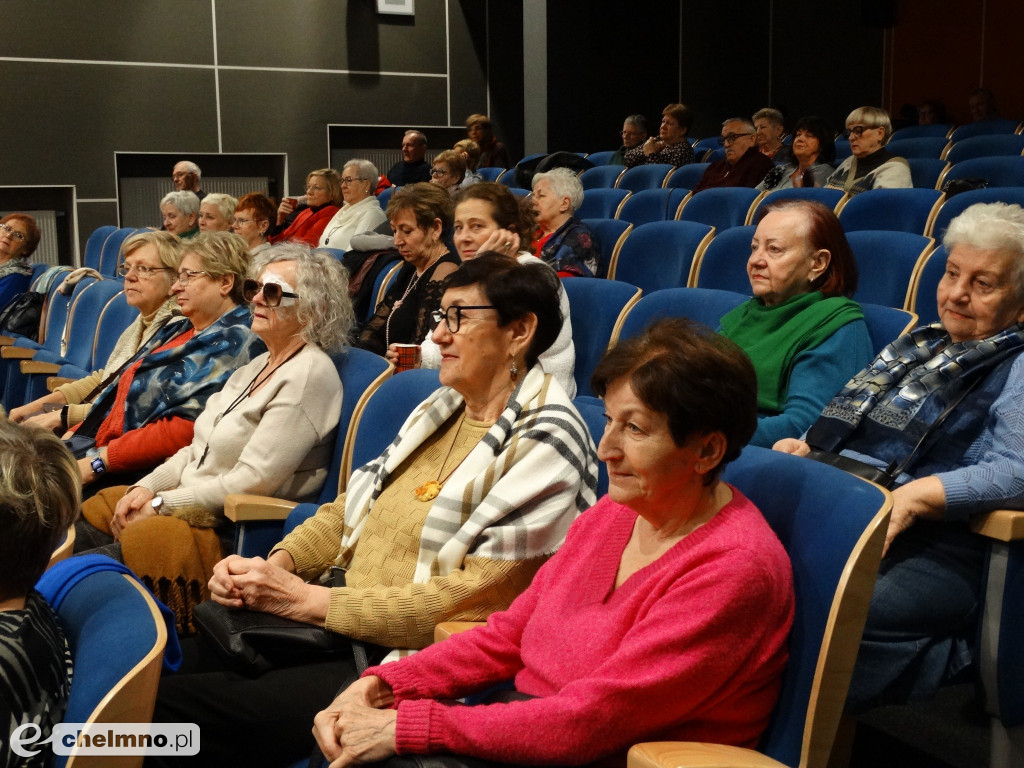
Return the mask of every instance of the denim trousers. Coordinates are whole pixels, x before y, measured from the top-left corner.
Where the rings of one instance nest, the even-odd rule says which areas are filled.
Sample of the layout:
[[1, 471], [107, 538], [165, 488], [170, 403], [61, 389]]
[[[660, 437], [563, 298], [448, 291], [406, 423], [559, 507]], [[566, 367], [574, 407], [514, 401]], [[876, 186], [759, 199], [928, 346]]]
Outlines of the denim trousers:
[[918, 521], [895, 539], [880, 567], [847, 700], [847, 708], [853, 715], [876, 706], [921, 701], [931, 696], [944, 681], [962, 671], [973, 659], [988, 544], [984, 538], [970, 532], [965, 522]]

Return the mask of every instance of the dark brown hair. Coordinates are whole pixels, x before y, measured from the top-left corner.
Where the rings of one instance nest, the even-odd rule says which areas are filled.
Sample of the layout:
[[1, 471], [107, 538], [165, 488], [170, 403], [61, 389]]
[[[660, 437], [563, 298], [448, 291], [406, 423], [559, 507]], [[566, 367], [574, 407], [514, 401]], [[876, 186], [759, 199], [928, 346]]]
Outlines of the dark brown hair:
[[710, 485], [727, 463], [737, 458], [757, 428], [757, 377], [751, 361], [738, 345], [704, 326], [683, 318], [664, 318], [652, 324], [640, 334], [621, 341], [604, 355], [591, 377], [591, 390], [602, 398], [614, 381], [627, 380], [633, 392], [652, 411], [666, 414], [670, 433], [677, 446], [682, 446], [691, 436], [718, 431], [726, 438], [726, 449], [720, 464], [705, 477], [705, 484]]
[[525, 355], [527, 367], [532, 367], [542, 353], [548, 349], [558, 337], [564, 320], [561, 315], [559, 301], [560, 282], [555, 271], [539, 260], [534, 263], [520, 264], [515, 257], [489, 250], [462, 264], [459, 269], [449, 275], [445, 285], [445, 289], [477, 285], [499, 314], [498, 326], [503, 327], [532, 313], [537, 317], [537, 327], [532, 341]]
[[769, 203], [763, 207], [758, 216], [758, 222], [771, 212], [799, 209], [805, 212], [808, 220], [806, 237], [812, 250], [826, 249], [830, 252], [830, 260], [826, 269], [813, 286], [814, 290], [820, 291], [827, 297], [845, 296], [852, 297], [858, 286], [858, 268], [853, 254], [839, 220], [831, 209], [824, 205], [815, 201], [795, 199], [785, 199]]
[[693, 113], [691, 109], [682, 103], [674, 103], [666, 106], [661, 114], [673, 117], [676, 120], [680, 127], [686, 129], [687, 134], [693, 122]]
[[454, 207], [467, 200], [479, 200], [489, 203], [492, 209], [492, 217], [499, 227], [514, 232], [520, 236], [523, 248], [529, 248], [534, 238], [536, 227], [533, 211], [525, 201], [518, 198], [504, 185], [496, 182], [479, 182], [459, 191], [454, 198]]

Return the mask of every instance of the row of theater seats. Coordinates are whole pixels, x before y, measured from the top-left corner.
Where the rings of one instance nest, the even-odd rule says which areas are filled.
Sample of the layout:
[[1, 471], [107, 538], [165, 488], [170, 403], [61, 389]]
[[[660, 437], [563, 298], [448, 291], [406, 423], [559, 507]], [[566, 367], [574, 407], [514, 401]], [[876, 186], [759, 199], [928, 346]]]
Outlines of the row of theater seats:
[[[883, 492], [830, 469], [759, 449], [748, 449], [726, 477], [759, 503], [800, 566], [795, 574], [800, 594], [794, 656], [787, 671], [781, 703], [761, 749], [792, 766], [808, 758], [808, 750], [827, 754], [843, 697], [842, 685], [834, 691], [832, 711], [824, 721], [814, 702], [833, 662], [849, 671], [860, 630], [851, 630], [848, 613], [840, 631], [831, 618], [841, 600], [850, 601], [839, 580], [856, 554], [866, 524], [880, 549], [887, 498]], [[682, 287], [645, 293], [635, 286], [615, 280], [568, 279], [564, 282], [573, 310], [579, 393], [576, 402], [596, 441], [604, 425], [601, 406], [589, 398], [589, 374], [607, 346], [638, 331], [654, 318], [683, 315], [714, 327], [721, 316], [746, 298], [742, 293]], [[344, 388], [343, 408], [329, 476], [319, 502], [331, 501], [344, 486], [352, 469], [379, 454], [397, 431], [408, 410], [438, 386], [437, 371], [419, 370], [393, 376], [391, 364], [371, 353], [352, 348], [334, 357]], [[107, 314], [123, 300], [118, 280], [99, 280], [82, 283], [68, 298], [52, 294], [45, 312], [43, 346], [72, 356], [90, 347], [94, 362], [104, 358], [96, 346], [114, 320]], [[244, 555], [265, 554], [286, 530], [304, 520], [316, 505], [293, 509], [293, 503], [255, 497], [229, 498], [226, 513], [240, 523], [235, 550]], [[104, 600], [67, 617], [75, 659], [86, 653], [88, 638], [105, 630], [89, 617], [92, 611], [123, 631], [124, 625], [103, 611], [113, 604], [114, 584], [103, 585]], [[846, 532], [849, 546], [839, 554], [832, 546], [836, 523], [819, 515], [823, 504], [836, 505], [835, 490], [842, 487], [843, 508], [852, 506], [853, 496], [872, 496], [862, 511]], [[876, 350], [915, 322], [912, 313], [883, 307], [864, 307]], [[79, 692], [103, 664], [82, 662], [79, 669]], [[658, 764], [655, 753], [643, 750], [630, 757], [635, 766]], [[832, 631], [847, 637], [844, 662], [835, 661], [840, 644], [829, 642]], [[138, 642], [162, 645], [159, 623]], [[846, 611], [864, 612], [869, 588], [860, 592], [860, 608], [847, 604]], [[91, 323], [96, 333], [91, 344], [76, 333]], [[143, 616], [150, 610], [121, 588]], [[607, 476], [601, 467], [600, 490], [607, 488]], [[775, 519], [779, 499], [787, 514]], [[814, 520], [822, 530], [808, 534]], [[826, 578], [823, 573], [830, 563], [834, 573]], [[863, 563], [865, 579], [873, 566]], [[89, 683], [95, 691], [102, 685]]]

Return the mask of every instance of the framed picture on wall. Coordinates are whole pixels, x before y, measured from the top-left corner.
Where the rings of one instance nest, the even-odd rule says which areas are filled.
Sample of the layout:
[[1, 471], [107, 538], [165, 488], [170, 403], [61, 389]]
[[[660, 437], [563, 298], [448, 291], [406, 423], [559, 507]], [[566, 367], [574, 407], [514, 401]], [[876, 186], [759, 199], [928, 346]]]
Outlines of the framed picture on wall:
[[414, 15], [414, 6], [415, 0], [377, 0], [378, 14], [405, 15]]

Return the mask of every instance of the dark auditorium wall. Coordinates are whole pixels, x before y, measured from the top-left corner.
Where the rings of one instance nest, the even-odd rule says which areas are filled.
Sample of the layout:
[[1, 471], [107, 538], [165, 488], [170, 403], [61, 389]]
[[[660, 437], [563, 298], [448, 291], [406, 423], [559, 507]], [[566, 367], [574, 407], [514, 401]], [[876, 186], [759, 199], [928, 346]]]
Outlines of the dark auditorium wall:
[[696, 112], [691, 136], [717, 135], [724, 118], [751, 114], [761, 106], [776, 105], [794, 118], [814, 110], [839, 124], [852, 105], [880, 102], [882, 71], [882, 31], [865, 24], [858, 10], [860, 0], [841, 4], [807, 0], [745, 0], [729, 3], [710, 3], [693, 0], [636, 0], [626, 3], [603, 0], [553, 0], [548, 3], [549, 65], [548, 92], [551, 113], [563, 108], [569, 120], [549, 120], [549, 145], [571, 151], [581, 147], [616, 148], [623, 116], [641, 111], [656, 128], [663, 106], [680, 99]]
[[[288, 153], [290, 189], [299, 189], [308, 170], [328, 164], [326, 123], [421, 127], [459, 125], [470, 112], [487, 111], [489, 96], [498, 129], [517, 152], [522, 146], [521, 7], [516, 3], [486, 3], [479, 0], [416, 0], [414, 17], [379, 16], [375, 0], [179, 0], [169, 3], [110, 0], [4, 0], [4, 37], [0, 47], [0, 89], [7, 107], [0, 129], [3, 158], [0, 185], [77, 185], [80, 243], [98, 225], [116, 222], [114, 151]], [[487, 65], [502, 71], [488, 90]]]
[[886, 49], [892, 53], [887, 60], [886, 85], [886, 107], [896, 112], [905, 103], [917, 105], [927, 99], [936, 98], [944, 102], [954, 122], [961, 123], [970, 121], [967, 102], [969, 93], [981, 84], [993, 91], [1003, 117], [1020, 120], [1024, 117], [1024, 83], [1020, 75], [1019, 57], [1021, 32], [1024, 27], [1024, 4], [1017, 0], [931, 0], [927, 2], [900, 2], [895, 9], [894, 26], [887, 32]]

